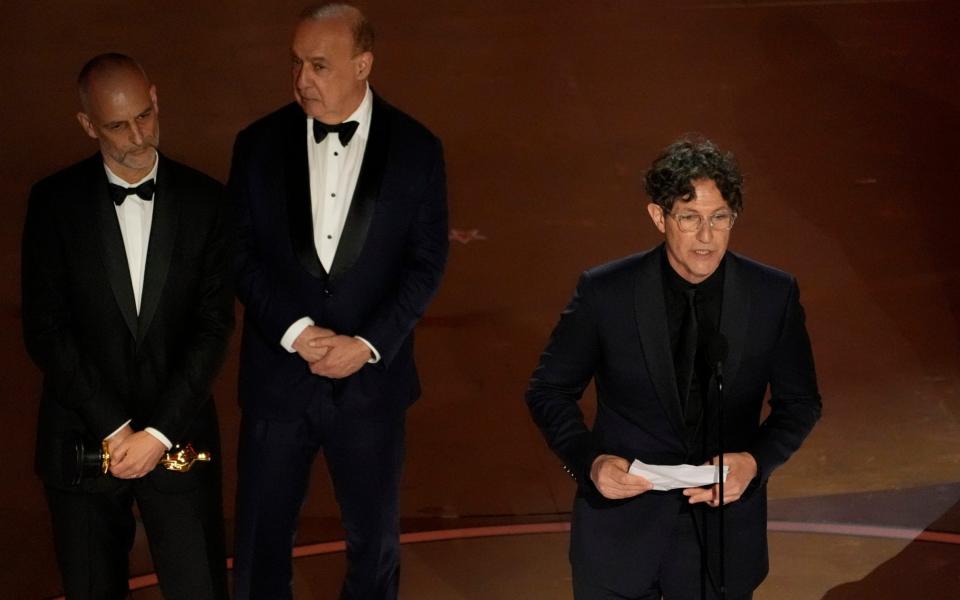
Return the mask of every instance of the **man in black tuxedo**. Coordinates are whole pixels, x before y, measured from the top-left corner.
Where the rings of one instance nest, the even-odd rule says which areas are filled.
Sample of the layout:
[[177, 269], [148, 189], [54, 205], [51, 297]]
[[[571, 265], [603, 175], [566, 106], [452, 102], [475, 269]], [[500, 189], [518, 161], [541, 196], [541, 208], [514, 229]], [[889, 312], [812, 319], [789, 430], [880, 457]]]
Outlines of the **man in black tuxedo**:
[[[108, 54], [94, 57], [82, 69], [78, 81], [82, 110], [77, 116], [84, 131], [99, 143], [100, 152], [37, 183], [32, 190], [25, 224], [22, 254], [23, 329], [27, 350], [44, 375], [36, 451], [37, 470], [44, 483], [53, 524], [56, 551], [67, 598], [124, 598], [127, 592], [128, 558], [136, 528], [131, 504], [136, 500], [165, 598], [226, 598], [226, 587], [217, 418], [209, 387], [221, 364], [234, 323], [224, 192], [219, 182], [159, 154], [158, 95], [140, 66], [126, 55]], [[109, 475], [84, 479], [77, 486], [65, 479], [67, 441], [77, 435], [96, 450], [105, 439], [112, 457]], [[212, 453], [215, 463], [201, 463], [185, 474], [166, 471], [157, 464], [171, 445], [188, 443]]]
[[325, 454], [346, 534], [348, 567], [341, 598], [396, 598], [399, 578], [399, 482], [403, 455], [405, 410], [421, 393], [413, 352], [413, 329], [438, 287], [448, 252], [445, 175], [441, 144], [427, 129], [374, 94], [366, 83], [373, 63], [373, 31], [360, 11], [345, 4], [327, 4], [303, 11], [291, 42], [294, 102], [259, 120], [237, 135], [228, 190], [236, 204], [239, 224], [238, 295], [245, 308], [239, 388], [243, 414], [239, 447], [235, 579], [236, 598], [291, 598], [291, 550], [312, 464], [321, 448]]
[[[647, 173], [648, 213], [666, 241], [657, 248], [585, 271], [553, 334], [528, 387], [527, 404], [548, 442], [578, 484], [572, 519], [570, 556], [576, 599], [620, 598], [681, 600], [719, 597], [719, 530], [724, 525], [726, 598], [748, 599], [767, 573], [766, 486], [770, 475], [798, 448], [819, 417], [821, 408], [811, 350], [794, 277], [726, 250], [730, 231], [742, 206], [741, 177], [733, 158], [706, 140], [687, 139], [669, 146]], [[651, 481], [628, 472], [631, 460], [664, 465], [715, 463], [721, 444], [717, 431], [719, 404], [716, 383], [718, 361], [724, 378], [722, 460], [730, 469], [723, 494], [726, 506], [719, 508], [718, 486], [654, 492]], [[586, 426], [577, 403], [592, 378], [596, 384], [598, 407], [592, 430]], [[770, 387], [770, 415], [761, 423], [761, 406]]]

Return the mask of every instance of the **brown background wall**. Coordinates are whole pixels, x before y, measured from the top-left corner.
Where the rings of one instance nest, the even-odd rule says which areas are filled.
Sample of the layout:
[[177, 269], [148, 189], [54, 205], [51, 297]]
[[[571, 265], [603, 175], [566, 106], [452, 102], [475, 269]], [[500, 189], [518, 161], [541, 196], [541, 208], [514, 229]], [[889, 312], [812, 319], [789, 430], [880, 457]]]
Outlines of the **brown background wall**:
[[[799, 276], [823, 388], [826, 415], [803, 451], [775, 478], [771, 494], [783, 499], [928, 486], [960, 481], [960, 327], [956, 192], [960, 114], [959, 6], [953, 2], [569, 2], [416, 0], [365, 3], [378, 34], [373, 83], [380, 93], [427, 124], [446, 142], [452, 228], [478, 231], [485, 239], [454, 245], [445, 285], [417, 335], [425, 398], [412, 410], [403, 501], [405, 528], [429, 527], [439, 518], [480, 521], [568, 511], [571, 487], [526, 415], [521, 395], [542, 346], [581, 269], [650, 246], [658, 241], [642, 210], [640, 174], [658, 150], [684, 131], [701, 131], [737, 153], [748, 178], [746, 210], [733, 235], [732, 248]], [[3, 460], [0, 505], [0, 588], [23, 598], [58, 591], [42, 492], [31, 471], [38, 376], [22, 350], [19, 316], [19, 241], [30, 183], [95, 151], [76, 123], [75, 75], [86, 58], [117, 49], [139, 58], [160, 90], [163, 151], [224, 180], [234, 135], [244, 124], [290, 100], [287, 42], [300, 2], [0, 2], [0, 290], [0, 414]], [[231, 519], [236, 425], [234, 353], [216, 387], [225, 435], [227, 518]], [[321, 466], [305, 512], [303, 539], [336, 539], [335, 510]]]

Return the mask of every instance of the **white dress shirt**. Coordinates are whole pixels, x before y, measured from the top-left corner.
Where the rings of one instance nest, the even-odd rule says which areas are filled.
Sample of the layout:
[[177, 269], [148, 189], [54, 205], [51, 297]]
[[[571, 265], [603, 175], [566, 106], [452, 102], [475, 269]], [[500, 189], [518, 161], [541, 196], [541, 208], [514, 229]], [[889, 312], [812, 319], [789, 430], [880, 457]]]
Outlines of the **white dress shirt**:
[[[153, 201], [145, 201], [135, 194], [129, 194], [121, 205], [114, 205], [122, 235], [138, 316], [140, 311], [145, 267], [154, 205]], [[105, 163], [104, 167], [109, 183], [129, 188], [136, 187], [156, 177], [159, 162], [155, 160], [154, 165], [150, 173], [137, 182], [129, 183], [114, 174]]]
[[[121, 205], [115, 205], [116, 212], [121, 232], [132, 286], [138, 316], [140, 311], [147, 254], [151, 230], [154, 202], [144, 200], [135, 194], [129, 194]], [[136, 187], [156, 177], [159, 163], [155, 158], [153, 167], [149, 174], [137, 182], [128, 183], [112, 172], [105, 163], [104, 167], [109, 183], [129, 188]], [[159, 440], [169, 450], [172, 446], [171, 440], [154, 428], [146, 426], [145, 430]], [[129, 424], [130, 419], [107, 437], [107, 440]]]
[[[306, 118], [306, 135], [314, 242], [318, 256], [325, 270], [329, 273], [333, 263], [357, 183], [369, 134], [372, 112], [373, 98], [369, 85], [359, 107], [343, 122], [356, 121], [359, 125], [347, 146], [342, 145], [338, 135], [334, 133], [327, 135], [320, 143], [315, 142], [313, 131], [314, 120], [311, 116]], [[289, 352], [295, 352], [293, 344], [305, 328], [316, 323], [309, 317], [303, 317], [292, 324], [281, 338], [281, 345]], [[380, 361], [380, 355], [370, 342], [361, 337], [355, 336], [369, 347], [373, 357], [369, 362], [374, 363]]]
[[358, 126], [348, 145], [344, 147], [336, 133], [329, 134], [319, 143], [315, 143], [313, 131], [314, 119], [308, 116], [306, 130], [312, 215], [315, 247], [324, 269], [329, 273], [338, 247], [357, 182], [369, 133], [372, 110], [372, 94], [368, 87], [363, 100], [358, 107], [344, 122], [356, 121]]

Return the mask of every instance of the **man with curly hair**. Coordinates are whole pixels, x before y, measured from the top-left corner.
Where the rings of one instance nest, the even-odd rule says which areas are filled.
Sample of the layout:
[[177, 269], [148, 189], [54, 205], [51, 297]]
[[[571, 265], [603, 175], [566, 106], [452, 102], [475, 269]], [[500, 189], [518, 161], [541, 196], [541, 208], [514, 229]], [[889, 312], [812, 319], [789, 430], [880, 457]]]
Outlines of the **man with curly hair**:
[[[665, 241], [655, 248], [584, 272], [531, 379], [526, 399], [534, 419], [578, 486], [573, 510], [570, 555], [577, 600], [611, 598], [684, 600], [698, 598], [749, 599], [768, 571], [766, 532], [766, 485], [772, 473], [796, 451], [819, 417], [821, 408], [812, 355], [796, 281], [791, 275], [727, 251], [731, 230], [742, 209], [742, 177], [733, 156], [704, 139], [680, 139], [660, 154], [646, 175], [647, 211]], [[720, 455], [728, 471], [721, 504], [719, 486], [666, 490], [629, 470], [632, 459], [655, 465], [716, 464]], [[599, 402], [593, 429], [587, 427], [577, 403], [592, 378]], [[761, 421], [761, 408], [769, 387], [770, 414]], [[722, 399], [717, 388], [718, 376], [724, 383]]]

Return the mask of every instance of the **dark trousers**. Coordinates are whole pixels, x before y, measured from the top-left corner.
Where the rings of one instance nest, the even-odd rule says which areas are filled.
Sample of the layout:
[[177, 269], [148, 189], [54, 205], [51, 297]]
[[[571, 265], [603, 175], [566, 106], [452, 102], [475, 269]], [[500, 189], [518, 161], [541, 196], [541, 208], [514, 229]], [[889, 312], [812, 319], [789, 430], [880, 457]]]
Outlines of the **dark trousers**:
[[[630, 579], [630, 572], [621, 572], [615, 589], [590, 572], [573, 565], [573, 584], [575, 600], [719, 600], [716, 564], [712, 565], [713, 572], [708, 576], [703, 563], [702, 537], [698, 530], [702, 523], [698, 507], [690, 511], [684, 511], [678, 516], [669, 547], [664, 548], [652, 582], [639, 585]], [[727, 600], [752, 600], [752, 592], [742, 593], [735, 595], [727, 593]]]
[[108, 600], [128, 597], [128, 556], [134, 542], [135, 524], [132, 507], [135, 500], [143, 522], [161, 591], [167, 600], [227, 599], [227, 593], [222, 503], [219, 477], [211, 477], [209, 482], [187, 491], [160, 492], [147, 480], [105, 480], [98, 483], [96, 491], [65, 490], [46, 486], [46, 496], [52, 519], [56, 555], [67, 600]]
[[302, 419], [295, 421], [277, 421], [244, 417], [241, 424], [236, 513], [236, 548], [234, 568], [234, 592], [237, 600], [292, 599], [292, 568], [291, 555], [299, 517], [307, 492], [311, 467], [319, 451], [324, 451], [346, 535], [347, 574], [340, 595], [341, 599], [395, 599], [399, 589], [399, 488], [404, 446], [404, 414], [378, 421], [360, 418], [324, 399], [311, 405]]

